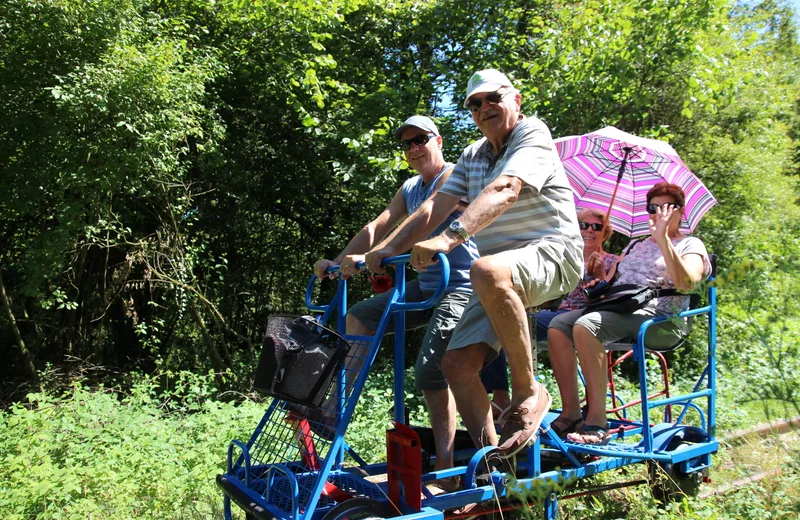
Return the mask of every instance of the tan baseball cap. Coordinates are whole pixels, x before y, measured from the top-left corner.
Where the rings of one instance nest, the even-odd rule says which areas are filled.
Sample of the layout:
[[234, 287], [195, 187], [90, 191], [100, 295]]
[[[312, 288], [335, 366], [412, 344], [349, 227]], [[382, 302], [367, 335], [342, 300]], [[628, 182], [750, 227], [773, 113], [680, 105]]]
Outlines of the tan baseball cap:
[[417, 128], [437, 136], [440, 135], [438, 129], [432, 120], [428, 116], [415, 115], [410, 117], [393, 133], [396, 140], [399, 140], [404, 131], [409, 128]]
[[469, 80], [467, 87], [467, 94], [462, 107], [467, 108], [467, 103], [471, 96], [475, 94], [482, 93], [495, 92], [503, 87], [508, 87], [513, 88], [513, 85], [507, 76], [501, 72], [495, 69], [484, 69], [473, 74]]

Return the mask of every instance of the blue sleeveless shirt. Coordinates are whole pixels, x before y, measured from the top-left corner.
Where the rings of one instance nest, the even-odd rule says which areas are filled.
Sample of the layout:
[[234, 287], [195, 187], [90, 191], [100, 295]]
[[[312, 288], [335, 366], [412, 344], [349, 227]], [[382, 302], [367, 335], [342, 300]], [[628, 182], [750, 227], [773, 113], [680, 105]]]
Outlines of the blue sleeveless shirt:
[[[447, 256], [450, 263], [450, 278], [447, 292], [456, 291], [471, 292], [469, 273], [471, 265], [479, 256], [478, 250], [473, 238], [469, 241], [454, 248]], [[430, 183], [424, 185], [422, 176], [418, 175], [408, 180], [402, 185], [401, 190], [409, 215], [413, 214], [420, 206], [426, 200], [430, 197], [445, 171], [453, 167], [453, 163], [445, 163], [444, 167]], [[434, 292], [438, 285], [441, 274], [441, 266], [436, 263], [419, 273], [418, 279], [422, 290], [428, 292]], [[446, 230], [451, 222], [459, 217], [463, 213], [455, 210], [429, 237], [437, 236]]]

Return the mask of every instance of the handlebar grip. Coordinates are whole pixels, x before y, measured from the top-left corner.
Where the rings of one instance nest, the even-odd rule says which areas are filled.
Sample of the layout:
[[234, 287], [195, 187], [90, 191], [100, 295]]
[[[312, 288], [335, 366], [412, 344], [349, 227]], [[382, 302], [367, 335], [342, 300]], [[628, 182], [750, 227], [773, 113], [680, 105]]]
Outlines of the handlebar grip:
[[[436, 290], [430, 298], [422, 302], [396, 302], [393, 306], [393, 310], [420, 310], [429, 308], [435, 306], [441, 298], [445, 291], [449, 283], [450, 270], [449, 261], [444, 253], [439, 252], [435, 255], [442, 267], [442, 273]], [[312, 310], [323, 311], [327, 309], [328, 305], [314, 305], [311, 300], [313, 292], [314, 285], [317, 279], [316, 275], [312, 274], [307, 285], [305, 297], [305, 303], [308, 309]], [[408, 263], [410, 259], [410, 254], [405, 254], [383, 259], [382, 266], [403, 264]], [[339, 265], [326, 268], [326, 273], [338, 272], [340, 267]], [[355, 265], [359, 268], [367, 267], [365, 262], [360, 262]]]
[[[436, 290], [430, 298], [422, 302], [395, 302], [393, 305], [393, 310], [421, 310], [433, 307], [440, 301], [449, 283], [450, 271], [449, 261], [444, 253], [439, 252], [435, 255], [442, 267], [441, 276]], [[410, 255], [401, 255], [388, 260], [401, 260], [395, 263], [407, 262], [410, 258]]]

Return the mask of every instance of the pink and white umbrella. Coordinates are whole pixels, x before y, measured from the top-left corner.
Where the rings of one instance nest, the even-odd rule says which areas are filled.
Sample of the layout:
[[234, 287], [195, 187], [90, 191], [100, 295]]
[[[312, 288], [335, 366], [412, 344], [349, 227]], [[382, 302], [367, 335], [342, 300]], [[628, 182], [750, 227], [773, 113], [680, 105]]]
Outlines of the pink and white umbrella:
[[554, 141], [574, 193], [576, 208], [596, 208], [606, 212], [613, 229], [632, 237], [649, 234], [649, 216], [646, 211], [646, 195], [649, 189], [659, 182], [665, 181], [680, 186], [686, 194], [686, 205], [681, 223], [681, 232], [693, 232], [702, 217], [717, 201], [702, 182], [692, 173], [669, 144], [658, 140], [642, 138], [609, 126], [600, 130], [580, 136], [563, 137]]

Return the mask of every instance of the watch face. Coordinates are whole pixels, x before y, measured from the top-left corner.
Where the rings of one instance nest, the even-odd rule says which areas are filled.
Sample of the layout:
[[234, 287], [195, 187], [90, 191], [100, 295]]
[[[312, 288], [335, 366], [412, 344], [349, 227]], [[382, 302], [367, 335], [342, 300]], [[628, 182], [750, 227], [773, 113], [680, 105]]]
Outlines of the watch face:
[[466, 230], [463, 226], [458, 220], [455, 220], [448, 226], [451, 231], [464, 238], [465, 241], [469, 239], [469, 235]]

